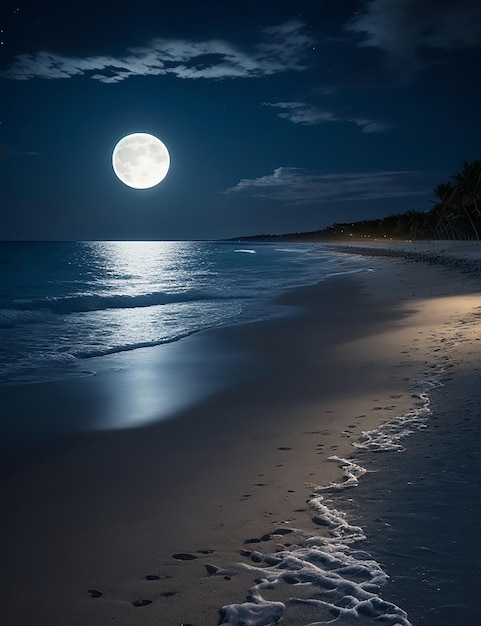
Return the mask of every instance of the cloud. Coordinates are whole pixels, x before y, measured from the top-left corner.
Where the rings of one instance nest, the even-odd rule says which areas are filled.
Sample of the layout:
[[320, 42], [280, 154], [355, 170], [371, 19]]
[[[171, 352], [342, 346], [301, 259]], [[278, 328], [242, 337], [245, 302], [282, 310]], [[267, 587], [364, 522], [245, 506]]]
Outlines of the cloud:
[[315, 106], [300, 102], [292, 102], [263, 103], [263, 105], [280, 109], [278, 116], [297, 124], [308, 125], [315, 125], [328, 122], [346, 122], [353, 123], [360, 128], [362, 133], [374, 133], [383, 132], [393, 127], [383, 122], [361, 118], [342, 116], [332, 112], [321, 109]]
[[5, 144], [0, 144], [0, 160], [25, 157], [39, 156], [39, 153], [35, 151], [27, 151], [13, 150], [9, 145]]
[[286, 167], [278, 167], [272, 174], [254, 179], [243, 179], [235, 186], [228, 189], [223, 193], [228, 195], [243, 194], [253, 197], [273, 200], [294, 205], [300, 205], [316, 203], [328, 203], [344, 201], [369, 201], [420, 196], [425, 195], [430, 186], [426, 184], [426, 175], [409, 171], [391, 171], [326, 174], [315, 173], [302, 168]]
[[105, 83], [116, 83], [134, 76], [148, 76], [169, 74], [186, 79], [225, 79], [266, 76], [287, 71], [301, 71], [305, 69], [304, 54], [314, 41], [311, 37], [305, 34], [303, 22], [295, 20], [262, 31], [263, 40], [248, 51], [223, 40], [192, 41], [168, 39], [155, 39], [145, 46], [129, 48], [123, 57], [95, 56], [83, 58], [67, 56], [41, 51], [34, 54], [24, 54], [17, 56], [15, 62], [5, 71], [0, 73], [5, 79], [28, 80], [33, 78], [62, 79], [87, 75], [92, 79]]
[[423, 0], [369, 0], [364, 9], [348, 22], [345, 29], [359, 36], [358, 46], [378, 48], [386, 53], [391, 63], [401, 66], [422, 66], [424, 54], [428, 49], [439, 52], [472, 47], [481, 45], [481, 5], [478, 0]]

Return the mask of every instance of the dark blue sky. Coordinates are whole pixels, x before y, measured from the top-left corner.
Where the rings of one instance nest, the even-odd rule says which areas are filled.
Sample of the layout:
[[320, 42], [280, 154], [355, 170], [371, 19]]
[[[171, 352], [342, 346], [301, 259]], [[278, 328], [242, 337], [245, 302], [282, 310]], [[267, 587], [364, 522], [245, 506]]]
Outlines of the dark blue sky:
[[[377, 217], [409, 209], [428, 210], [434, 186], [462, 167], [463, 160], [481, 159], [481, 90], [478, 85], [481, 56], [481, 5], [478, 0], [272, 0], [193, 1], [139, 0], [85, 0], [80, 3], [51, 0], [3, 1], [0, 17], [0, 239], [195, 239], [313, 230], [338, 222]], [[168, 178], [150, 190], [134, 190], [120, 183], [111, 167], [111, 152], [118, 139], [131, 132], [150, 132], [163, 140], [172, 155]]]

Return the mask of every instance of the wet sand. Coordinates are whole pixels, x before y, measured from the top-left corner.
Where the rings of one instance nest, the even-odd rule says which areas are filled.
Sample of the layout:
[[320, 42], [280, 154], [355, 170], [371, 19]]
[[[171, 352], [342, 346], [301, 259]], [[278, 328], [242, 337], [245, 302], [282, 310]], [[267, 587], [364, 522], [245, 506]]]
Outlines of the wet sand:
[[[204, 332], [176, 343], [109, 359], [94, 377], [0, 390], [0, 402], [10, 421], [20, 420], [25, 430], [12, 427], [13, 437], [3, 436], [1, 589], [3, 620], [11, 626], [59, 624], [184, 625], [205, 626], [218, 623], [220, 606], [243, 601], [256, 573], [239, 570], [237, 563], [250, 561], [245, 554], [253, 539], [267, 546], [282, 541], [274, 530], [296, 528], [319, 533], [306, 502], [316, 486], [340, 479], [341, 471], [329, 456], [348, 457], [356, 437], [412, 407], [411, 389], [416, 378], [438, 363], [441, 346], [452, 334], [451, 321], [480, 312], [481, 298], [476, 280], [444, 267], [375, 258], [372, 272], [332, 278], [317, 286], [291, 291], [282, 302], [292, 307], [292, 316]], [[59, 435], [51, 442], [30, 437], [33, 420], [47, 420]], [[86, 420], [91, 427], [99, 421], [105, 430], [68, 433], [60, 426], [65, 418], [74, 422], [76, 432]], [[462, 367], [462, 353], [456, 367]]]

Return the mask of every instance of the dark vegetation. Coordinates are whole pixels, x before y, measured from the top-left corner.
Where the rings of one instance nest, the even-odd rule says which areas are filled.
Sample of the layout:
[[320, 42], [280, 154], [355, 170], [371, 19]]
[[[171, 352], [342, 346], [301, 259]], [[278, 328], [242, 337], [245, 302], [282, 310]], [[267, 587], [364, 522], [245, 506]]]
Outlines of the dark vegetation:
[[448, 182], [437, 185], [433, 190], [435, 198], [432, 208], [426, 211], [411, 210], [381, 218], [348, 223], [337, 223], [318, 231], [280, 235], [261, 235], [243, 238], [251, 240], [273, 240], [318, 241], [364, 239], [422, 239], [437, 240], [441, 239], [460, 240], [480, 240], [481, 230], [481, 161], [475, 161], [471, 163], [464, 162], [463, 168], [452, 176]]

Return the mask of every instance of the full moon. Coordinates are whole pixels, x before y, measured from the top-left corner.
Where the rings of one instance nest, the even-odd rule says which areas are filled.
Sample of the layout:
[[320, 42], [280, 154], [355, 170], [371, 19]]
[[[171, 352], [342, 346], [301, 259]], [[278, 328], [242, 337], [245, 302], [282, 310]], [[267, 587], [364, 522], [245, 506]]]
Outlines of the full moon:
[[166, 176], [170, 166], [170, 155], [164, 143], [156, 137], [147, 133], [134, 133], [123, 137], [115, 146], [112, 156], [112, 166], [117, 177], [127, 186], [138, 189], [147, 189], [159, 184]]

